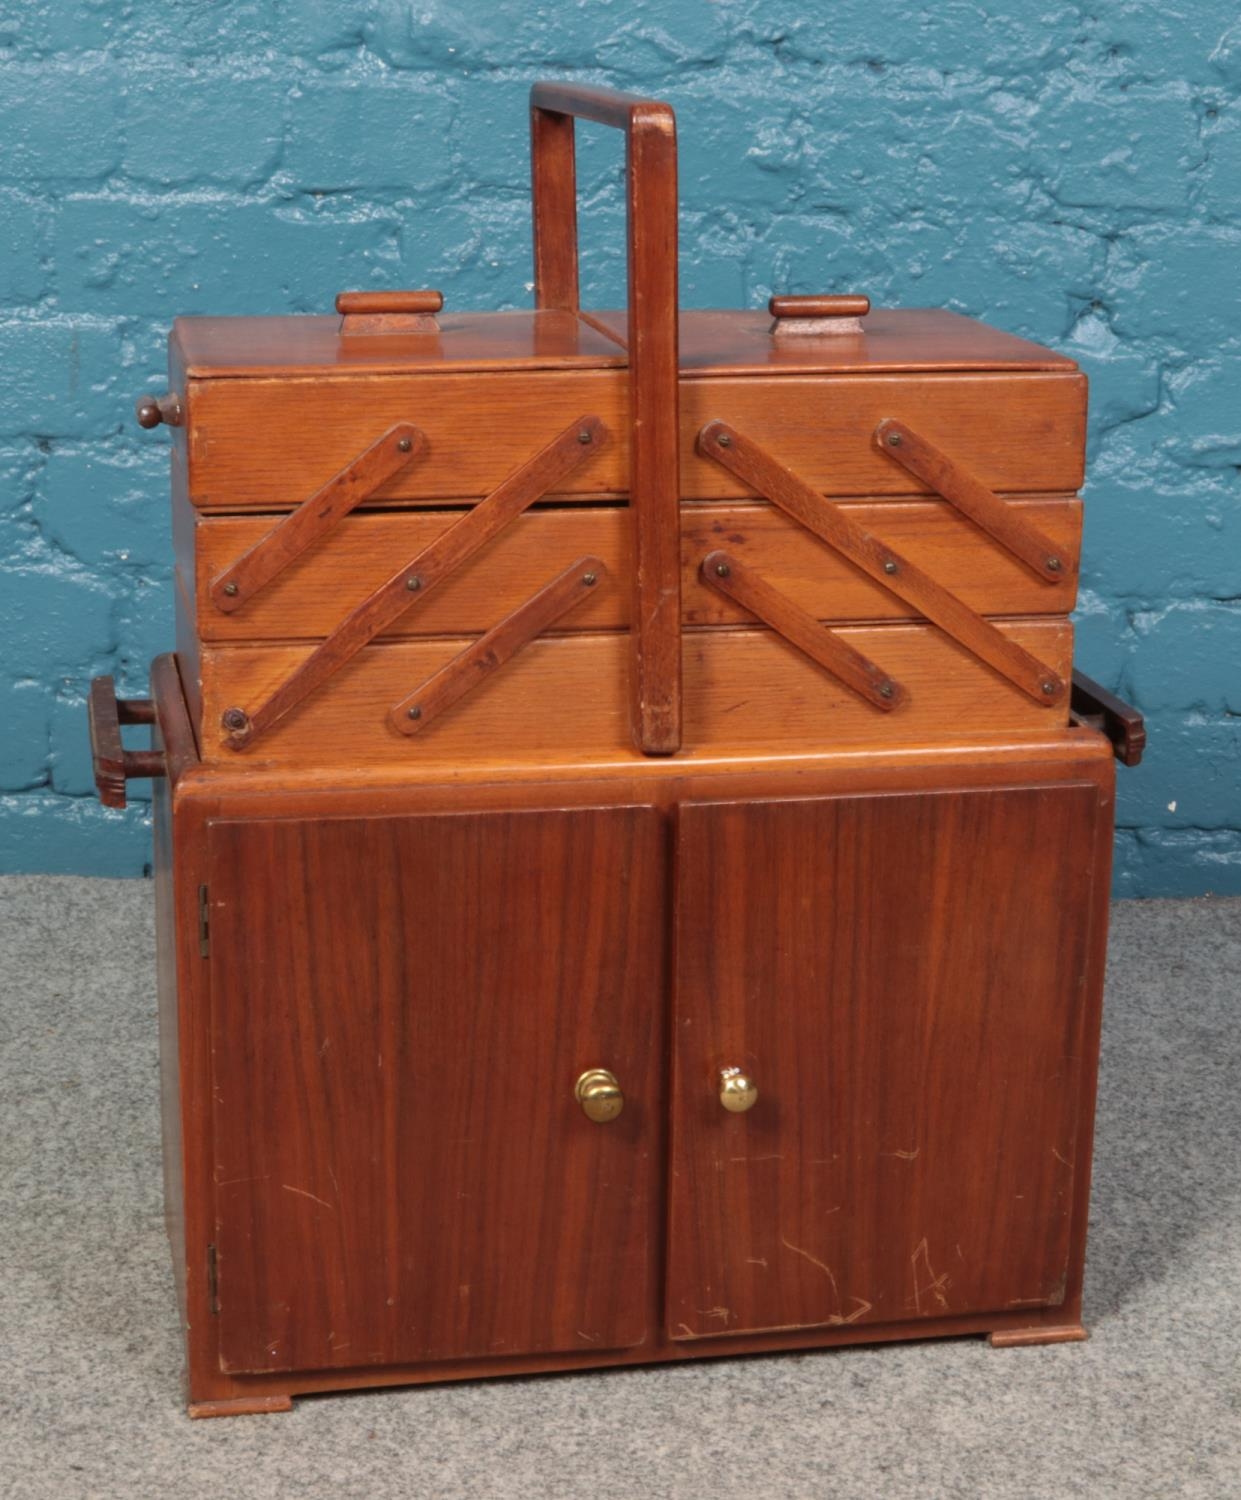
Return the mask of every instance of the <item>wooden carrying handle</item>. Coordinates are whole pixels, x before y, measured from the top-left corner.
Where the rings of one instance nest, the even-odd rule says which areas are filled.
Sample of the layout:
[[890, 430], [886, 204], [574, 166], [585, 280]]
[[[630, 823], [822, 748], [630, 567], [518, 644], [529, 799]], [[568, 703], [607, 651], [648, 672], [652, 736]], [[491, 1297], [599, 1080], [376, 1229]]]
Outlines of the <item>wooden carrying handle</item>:
[[94, 776], [101, 802], [106, 806], [120, 808], [126, 807], [126, 779], [162, 776], [166, 774], [164, 758], [160, 751], [126, 751], [122, 745], [121, 724], [155, 723], [155, 707], [152, 699], [118, 699], [113, 678], [109, 675], [92, 679], [88, 701], [88, 717]]
[[769, 298], [768, 309], [774, 320], [770, 332], [777, 337], [785, 337], [859, 335], [863, 332], [861, 320], [870, 312], [870, 299], [864, 295], [776, 295]]
[[1146, 744], [1146, 734], [1144, 718], [1140, 711], [1107, 690], [1080, 671], [1073, 670], [1071, 686], [1071, 716], [1074, 722], [1096, 729], [1107, 737], [1112, 744], [1115, 757], [1125, 766], [1132, 767], [1140, 763]]
[[341, 292], [336, 296], [335, 307], [341, 318], [341, 336], [415, 332], [430, 333], [437, 332], [439, 327], [435, 314], [443, 309], [443, 296], [437, 289], [422, 290]]
[[671, 753], [680, 747], [680, 570], [678, 413], [677, 169], [675, 115], [668, 104], [615, 91], [540, 81], [530, 95], [535, 293], [537, 308], [580, 311], [574, 121], [581, 118], [623, 130], [626, 140], [628, 273], [628, 348], [630, 383], [630, 497], [635, 535], [632, 696], [635, 742], [645, 753]]

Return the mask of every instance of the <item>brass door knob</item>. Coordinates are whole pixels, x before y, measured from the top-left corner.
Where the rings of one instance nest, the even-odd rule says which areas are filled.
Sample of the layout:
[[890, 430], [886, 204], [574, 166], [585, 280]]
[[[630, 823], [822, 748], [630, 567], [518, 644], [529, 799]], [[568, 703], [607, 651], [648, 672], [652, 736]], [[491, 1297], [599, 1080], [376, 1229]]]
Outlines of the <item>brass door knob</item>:
[[753, 1080], [738, 1067], [728, 1067], [721, 1070], [719, 1096], [722, 1106], [728, 1111], [734, 1113], [743, 1113], [752, 1108], [758, 1099], [758, 1090]]
[[606, 1123], [615, 1119], [623, 1111], [624, 1097], [616, 1077], [607, 1069], [595, 1068], [583, 1072], [578, 1079], [575, 1088], [575, 1095], [586, 1116], [596, 1123]]

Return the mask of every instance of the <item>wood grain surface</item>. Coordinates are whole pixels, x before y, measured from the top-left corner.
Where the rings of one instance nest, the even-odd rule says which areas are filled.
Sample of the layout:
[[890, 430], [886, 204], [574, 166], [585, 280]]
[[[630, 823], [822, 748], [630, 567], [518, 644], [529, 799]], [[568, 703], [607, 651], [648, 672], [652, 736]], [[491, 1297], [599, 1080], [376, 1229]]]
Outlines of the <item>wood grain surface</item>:
[[[623, 506], [536, 508], [513, 522], [500, 537], [455, 570], [452, 581], [392, 623], [388, 636], [464, 633], [487, 628], [498, 612], [516, 607], [558, 563], [590, 551], [602, 558], [618, 584], [587, 602], [574, 615], [570, 628], [602, 629], [627, 627], [631, 614], [629, 517]], [[697, 572], [702, 554], [725, 544], [815, 618], [840, 621], [913, 618], [915, 610], [765, 502], [736, 501], [681, 505], [681, 616], [686, 625], [736, 623], [748, 618], [745, 610], [704, 586]], [[223, 616], [206, 601], [198, 604], [197, 628], [204, 641], [293, 640], [327, 636], [354, 604], [390, 577], [394, 556], [415, 554], [451, 522], [451, 511], [409, 511], [350, 515], [325, 543], [300, 556], [236, 617]], [[1044, 583], [944, 501], [873, 498], [841, 503], [855, 524], [874, 530], [982, 615], [1067, 614], [1075, 605], [1076, 577], [1071, 569], [1057, 583]], [[178, 529], [177, 562], [203, 602], [211, 579], [265, 534], [272, 519], [258, 516], [198, 516]], [[1077, 556], [1082, 504], [1069, 495], [1006, 500], [1012, 511], [1047, 533], [1068, 556]]]
[[391, 727], [406, 736], [417, 734], [502, 667], [551, 625], [609, 583], [607, 569], [598, 558], [585, 554], [496, 624], [390, 709], [388, 716]]
[[[825, 374], [919, 372], [925, 377], [970, 370], [1075, 372], [1077, 365], [1069, 357], [957, 313], [941, 309], [872, 309], [864, 319], [864, 337], [840, 339], [782, 339], [773, 331], [771, 311], [731, 309], [681, 309], [679, 336], [682, 381], [720, 373], [759, 374], [820, 372]], [[592, 326], [625, 339], [625, 312], [606, 310], [586, 314]]]
[[960, 644], [1008, 678], [1035, 702], [1048, 707], [1059, 704], [1067, 695], [1067, 681], [1050, 666], [1016, 644], [948, 590], [939, 581], [891, 547], [882, 537], [866, 531], [751, 435], [722, 422], [707, 423], [698, 436], [699, 451], [745, 479], [754, 488], [894, 594], [906, 601]]
[[[316, 691], [362, 648], [454, 572], [455, 568], [493, 540], [509, 523], [608, 439], [607, 429], [594, 415], [582, 414], [519, 466], [478, 506], [454, 514], [442, 532], [397, 566], [377, 589], [363, 599], [323, 642], [257, 705], [247, 708], [238, 723], [226, 723], [233, 745], [245, 745], [266, 731], [306, 697]], [[229, 718], [238, 718], [238, 710], [232, 709]]]
[[[678, 812], [676, 967], [668, 1281], [668, 1332], [684, 1340], [801, 1327], [857, 1325], [1057, 1305], [1065, 1296], [1074, 1191], [1080, 1032], [1087, 966], [1096, 790], [1088, 785], [892, 796], [687, 805]], [[749, 1113], [731, 1116], [718, 1103], [718, 1072], [739, 1065], [758, 1084], [759, 1100]]]
[[[629, 430], [627, 369], [554, 369], [471, 374], [329, 376], [193, 381], [188, 396], [189, 498], [199, 507], [225, 511], [289, 508], [349, 463], [374, 436], [396, 422], [411, 421], [427, 435], [427, 453], [375, 492], [375, 504], [422, 504], [481, 497], [581, 411], [594, 411], [617, 434]], [[680, 497], [699, 500], [746, 494], [743, 483], [694, 453], [694, 438], [707, 421], [726, 420], [772, 447], [814, 487], [835, 496], [926, 493], [926, 485], [877, 451], [870, 435], [884, 418], [899, 417], [946, 451], [988, 487], [1004, 492], [1076, 491], [1083, 478], [1085, 377], [1069, 370], [1016, 373], [734, 377], [716, 376], [680, 381]], [[619, 441], [573, 475], [564, 498], [589, 499], [630, 493], [629, 444]], [[255, 443], [256, 412], [262, 412], [262, 442]]]
[[[246, 750], [228, 747], [218, 727], [225, 708], [260, 703], [307, 658], [304, 646], [210, 646], [202, 651], [203, 753], [208, 760], [243, 757], [259, 768], [358, 766], [398, 761], [410, 766], [517, 768], [542, 762], [587, 764], [630, 745], [627, 640], [622, 633], [544, 635], [413, 741], [394, 732], [386, 713], [410, 686], [428, 677], [469, 644], [459, 636], [368, 645], [334, 675], [329, 687], [305, 700]], [[687, 632], [684, 639], [685, 752], [696, 755], [728, 750], [767, 754], [904, 745], [1052, 728], [1067, 722], [1067, 709], [1044, 709], [941, 632], [924, 624], [839, 627], [841, 638], [886, 669], [907, 691], [908, 699], [890, 714], [881, 714], [768, 630], [722, 628]], [[1065, 674], [1071, 665], [1072, 627], [1064, 620], [1002, 621], [1003, 634]]]
[[676, 125], [673, 110], [664, 102], [586, 85], [539, 82], [530, 94], [535, 296], [537, 306], [577, 311], [579, 294], [574, 118], [578, 116], [619, 129], [625, 135], [629, 479], [633, 542], [629, 578], [632, 591], [630, 699], [633, 741], [645, 753], [671, 753], [679, 748], [682, 736], [680, 624], [678, 405], [678, 218]]
[[422, 436], [412, 424], [396, 424], [323, 486], [278, 521], [242, 555], [222, 569], [210, 582], [209, 599], [216, 610], [226, 613], [236, 612], [310, 547], [321, 544], [348, 514], [390, 475], [415, 458], [422, 447]]
[[881, 451], [916, 475], [1046, 581], [1054, 584], [1076, 567], [1076, 557], [1066, 556], [1060, 546], [986, 486], [980, 484], [968, 470], [902, 422], [892, 419], [879, 424], [874, 437]]
[[[390, 1362], [634, 1346], [647, 1338], [660, 1174], [664, 851], [660, 822], [653, 810], [633, 807], [555, 812], [325, 820], [217, 821], [210, 827], [211, 989], [219, 1352], [224, 1371], [320, 1370]], [[587, 1120], [573, 1096], [579, 1072], [608, 1066], [626, 1090], [624, 1113], [605, 1127]]]
[[905, 691], [883, 668], [862, 655], [839, 635], [803, 610], [765, 580], [762, 575], [721, 549], [705, 554], [699, 573], [706, 584], [743, 604], [749, 612], [881, 712], [890, 712], [906, 699]]

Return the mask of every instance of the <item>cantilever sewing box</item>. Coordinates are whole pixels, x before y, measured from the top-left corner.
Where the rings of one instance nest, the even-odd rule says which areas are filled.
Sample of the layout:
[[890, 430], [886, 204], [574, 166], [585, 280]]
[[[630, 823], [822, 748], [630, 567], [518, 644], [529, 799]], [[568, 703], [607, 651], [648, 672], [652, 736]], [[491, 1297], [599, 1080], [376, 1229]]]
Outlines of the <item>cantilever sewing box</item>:
[[[532, 91], [535, 311], [444, 312], [439, 292], [341, 294], [337, 315], [178, 319], [170, 337], [170, 392], [138, 403], [141, 424], [170, 426], [178, 626], [175, 652], [154, 661], [151, 699], [118, 700], [110, 677], [91, 684], [95, 777], [106, 803], [123, 807], [127, 777], [155, 777], [156, 894], [167, 1209], [195, 1415], [286, 1409], [300, 1392], [948, 1335], [989, 1334], [993, 1345], [1079, 1339], [1117, 757], [1135, 763], [1143, 733], [1135, 712], [1071, 671], [1087, 383], [1071, 359], [950, 312], [873, 310], [862, 295], [773, 296], [769, 311], [679, 311], [675, 118], [666, 103], [546, 83]], [[619, 127], [627, 140], [628, 306], [624, 314], [579, 309], [574, 117]], [[150, 725], [150, 748], [122, 747], [123, 724]]]

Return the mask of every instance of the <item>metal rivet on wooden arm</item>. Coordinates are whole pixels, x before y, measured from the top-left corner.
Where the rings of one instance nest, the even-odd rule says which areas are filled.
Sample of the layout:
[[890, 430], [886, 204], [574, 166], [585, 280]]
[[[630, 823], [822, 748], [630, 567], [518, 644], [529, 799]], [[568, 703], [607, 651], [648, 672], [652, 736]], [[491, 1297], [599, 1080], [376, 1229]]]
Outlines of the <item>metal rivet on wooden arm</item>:
[[389, 711], [389, 724], [403, 735], [412, 736], [476, 688], [554, 622], [596, 592], [609, 573], [601, 559], [590, 555], [581, 557], [454, 658]]
[[1063, 701], [1068, 687], [1059, 675], [1011, 640], [910, 561], [849, 519], [842, 509], [781, 464], [760, 445], [720, 420], [705, 425], [698, 435], [698, 451], [719, 463], [897, 596], [914, 607], [966, 649], [995, 669], [1039, 704], [1050, 707]]
[[700, 570], [703, 580], [714, 589], [731, 598], [877, 709], [888, 712], [907, 699], [906, 690], [880, 667], [849, 645], [838, 633], [827, 627], [733, 556], [719, 549], [704, 556]]
[[888, 418], [881, 422], [874, 433], [877, 446], [887, 455], [951, 503], [1045, 581], [1060, 582], [1073, 571], [1075, 564], [1053, 540], [1014, 511], [1008, 504], [956, 462], [899, 419]]
[[231, 613], [241, 608], [251, 597], [288, 567], [301, 553], [332, 531], [351, 511], [423, 450], [426, 441], [422, 432], [410, 423], [398, 423], [281, 521], [264, 537], [210, 583], [211, 602], [222, 612]]
[[283, 717], [408, 609], [499, 533], [511, 521], [599, 449], [609, 432], [599, 417], [587, 414], [574, 422], [375, 590], [252, 714], [237, 706], [226, 710], [221, 723], [232, 749], [242, 749]]

